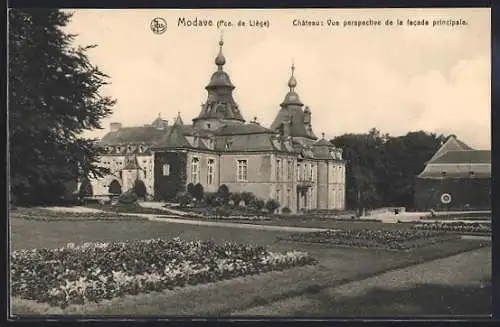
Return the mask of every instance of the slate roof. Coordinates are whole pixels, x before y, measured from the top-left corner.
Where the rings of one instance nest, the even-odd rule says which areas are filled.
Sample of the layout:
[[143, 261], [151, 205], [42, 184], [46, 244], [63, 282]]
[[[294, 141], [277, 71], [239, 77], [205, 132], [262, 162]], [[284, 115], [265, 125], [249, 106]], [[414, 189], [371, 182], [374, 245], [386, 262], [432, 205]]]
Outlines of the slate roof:
[[216, 138], [215, 143], [215, 150], [227, 152], [234, 151], [240, 152], [243, 151], [271, 151], [278, 150], [273, 143], [272, 138], [275, 137], [271, 134], [266, 134], [263, 133], [259, 134], [243, 134], [227, 136], [221, 136]]
[[450, 135], [446, 141], [426, 165], [422, 172], [416, 177], [421, 178], [437, 179], [452, 178], [491, 178], [491, 150], [475, 150], [466, 144], [457, 139], [455, 135]]
[[428, 162], [429, 163], [431, 163], [442, 155], [449, 151], [474, 150], [473, 149], [461, 141], [457, 139], [458, 138], [454, 135], [450, 135], [443, 144]]
[[183, 126], [179, 124], [174, 124], [170, 129], [169, 133], [155, 143], [153, 147], [154, 149], [161, 148], [191, 148], [192, 146], [187, 139], [184, 134], [183, 130]]
[[106, 145], [131, 144], [138, 144], [140, 143], [151, 144], [165, 135], [169, 132], [170, 126], [165, 129], [157, 129], [151, 126], [141, 126], [139, 127], [124, 127], [116, 131], [109, 132], [101, 139], [99, 143], [101, 146]]
[[223, 136], [228, 135], [234, 135], [257, 134], [276, 134], [273, 131], [258, 124], [254, 123], [250, 123], [248, 124], [229, 124], [222, 127], [215, 131], [215, 134]]
[[491, 151], [487, 150], [465, 150], [461, 151], [449, 151], [434, 160], [429, 164], [457, 163], [471, 163], [469, 164], [478, 163], [482, 163], [491, 164]]
[[290, 135], [294, 137], [305, 137], [309, 139], [310, 135], [304, 122], [304, 113], [300, 106], [288, 106], [280, 109], [275, 119], [269, 128], [274, 131], [278, 130], [283, 122], [290, 118]]

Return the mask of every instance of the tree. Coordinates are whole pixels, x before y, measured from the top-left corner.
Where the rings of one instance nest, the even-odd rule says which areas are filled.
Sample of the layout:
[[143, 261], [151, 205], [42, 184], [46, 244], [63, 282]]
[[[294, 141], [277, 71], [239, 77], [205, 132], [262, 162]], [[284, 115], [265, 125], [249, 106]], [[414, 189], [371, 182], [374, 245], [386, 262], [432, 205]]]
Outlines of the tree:
[[381, 205], [382, 201], [377, 191], [378, 177], [377, 173], [385, 169], [383, 157], [384, 149], [384, 145], [388, 138], [388, 135], [382, 135], [377, 129], [372, 129], [366, 134], [345, 134], [337, 137], [330, 141], [336, 146], [343, 149], [344, 158], [346, 161], [346, 201], [348, 208], [356, 208], [361, 211], [364, 208], [376, 207]]
[[84, 138], [80, 135], [84, 130], [101, 129], [101, 120], [110, 115], [114, 100], [100, 95], [101, 87], [107, 84], [107, 76], [89, 62], [86, 52], [95, 46], [72, 48], [74, 36], [63, 32], [62, 28], [70, 22], [71, 14], [59, 10], [45, 9], [11, 9], [9, 13], [9, 138], [10, 154], [11, 191], [19, 203], [40, 203], [56, 201], [64, 194], [65, 184], [83, 177], [101, 177], [109, 172], [107, 168], [97, 167], [96, 162], [99, 154], [95, 139]]
[[88, 178], [83, 178], [80, 186], [78, 195], [80, 199], [87, 197], [89, 197], [93, 195], [93, 189], [91, 184]]
[[133, 190], [134, 193], [140, 198], [145, 199], [145, 198], [147, 194], [147, 189], [143, 181], [139, 179], [136, 179], [134, 183]]
[[115, 178], [110, 184], [108, 188], [108, 193], [115, 195], [119, 195], [122, 193], [122, 189], [120, 184]]
[[444, 136], [422, 131], [408, 133], [402, 136], [390, 138], [385, 145], [385, 171], [381, 174], [380, 178], [383, 182], [379, 187], [380, 191], [388, 205], [397, 206], [413, 207], [414, 199], [415, 178], [423, 169], [426, 163], [440, 147], [442, 141], [444, 141]]
[[416, 175], [424, 168], [425, 164], [438, 149], [445, 137], [420, 131], [408, 133], [404, 136], [392, 137], [372, 128], [367, 134], [345, 134], [335, 138], [330, 142], [344, 150], [344, 158], [346, 162], [346, 200], [348, 208], [356, 208], [361, 211], [365, 208], [372, 208], [382, 206], [398, 206], [413, 207], [413, 193]]

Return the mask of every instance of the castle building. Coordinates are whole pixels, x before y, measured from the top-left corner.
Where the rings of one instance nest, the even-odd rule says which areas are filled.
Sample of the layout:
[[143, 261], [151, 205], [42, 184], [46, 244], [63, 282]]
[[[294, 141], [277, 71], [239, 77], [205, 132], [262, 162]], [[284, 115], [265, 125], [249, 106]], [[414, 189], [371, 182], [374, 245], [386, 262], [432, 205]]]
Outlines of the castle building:
[[219, 53], [215, 59], [216, 69], [206, 87], [207, 97], [198, 116], [192, 119], [192, 124], [185, 124], [179, 113], [171, 125], [159, 115], [150, 125], [135, 127], [124, 127], [118, 123], [110, 123], [110, 131], [100, 141], [102, 152], [100, 164], [111, 169], [111, 175], [92, 181], [94, 195], [108, 194], [111, 183], [119, 183], [123, 191], [130, 189], [137, 178], [143, 181], [150, 196], [156, 200], [167, 200], [184, 191], [189, 183], [202, 184], [205, 192], [215, 192], [221, 184], [226, 184], [231, 192], [251, 192], [263, 199], [276, 198], [283, 207], [288, 207], [294, 212], [304, 209], [336, 209], [341, 210], [345, 208], [345, 162], [342, 157], [342, 149], [337, 148], [323, 137], [319, 138], [313, 133], [311, 109], [302, 103], [296, 90], [298, 84], [294, 75], [295, 65], [291, 66], [291, 75], [288, 82], [289, 89], [271, 126], [267, 128], [258, 123], [256, 118], [247, 123], [233, 96], [234, 85], [224, 67], [226, 60], [222, 51], [223, 43], [221, 39]]
[[457, 139], [455, 135], [450, 135], [440, 148], [426, 164], [425, 168], [416, 178], [414, 197], [415, 206], [419, 210], [463, 210], [467, 209], [486, 210], [491, 210], [491, 151], [474, 149]]

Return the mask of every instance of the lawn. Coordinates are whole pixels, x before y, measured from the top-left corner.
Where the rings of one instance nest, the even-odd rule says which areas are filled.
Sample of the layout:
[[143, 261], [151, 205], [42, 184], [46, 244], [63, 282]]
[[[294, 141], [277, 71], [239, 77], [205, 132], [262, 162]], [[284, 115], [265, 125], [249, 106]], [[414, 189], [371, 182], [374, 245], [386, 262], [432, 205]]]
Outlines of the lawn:
[[[143, 315], [227, 315], [235, 311], [257, 306], [356, 280], [362, 279], [395, 269], [480, 247], [486, 242], [478, 240], [455, 240], [432, 245], [407, 252], [349, 248], [338, 248], [330, 246], [283, 241], [279, 241], [278, 237], [290, 236], [288, 232], [191, 225], [135, 220], [123, 221], [36, 221], [18, 218], [11, 220], [11, 233], [12, 249], [33, 248], [53, 248], [62, 246], [69, 242], [78, 243], [89, 241], [118, 241], [179, 237], [188, 241], [212, 240], [219, 244], [227, 241], [268, 246], [273, 251], [305, 251], [320, 261], [316, 266], [300, 267], [202, 285], [190, 286], [178, 289], [113, 299], [99, 304], [83, 306], [70, 306], [64, 311], [58, 311], [43, 305], [14, 299], [14, 313], [21, 314], [39, 313], [94, 314], [120, 315], [124, 314]], [[403, 228], [398, 224], [381, 224], [373, 223], [364, 223], [364, 229], [370, 224], [372, 229], [381, 226], [388, 228]], [[336, 222], [339, 228], [360, 224], [362, 223]]]

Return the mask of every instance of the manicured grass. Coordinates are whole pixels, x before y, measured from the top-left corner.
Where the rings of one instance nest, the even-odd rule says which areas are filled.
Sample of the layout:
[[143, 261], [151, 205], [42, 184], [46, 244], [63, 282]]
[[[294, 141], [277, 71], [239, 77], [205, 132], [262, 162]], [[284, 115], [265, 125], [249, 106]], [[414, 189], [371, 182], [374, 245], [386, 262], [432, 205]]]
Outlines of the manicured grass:
[[414, 317], [422, 315], [489, 315], [492, 307], [491, 298], [491, 248], [484, 248], [417, 265], [399, 270], [395, 270], [366, 279], [352, 282], [336, 287], [324, 288], [308, 292], [298, 296], [258, 306], [237, 312], [233, 312], [234, 315], [309, 316], [324, 316], [389, 317], [399, 316]]
[[[11, 221], [12, 249], [28, 248], [59, 247], [69, 242], [129, 240], [178, 237], [188, 240], [206, 240], [211, 239], [217, 242], [229, 241], [262, 245], [268, 245], [271, 250], [280, 252], [293, 250], [304, 251], [320, 260], [317, 266], [295, 268], [281, 272], [272, 272], [261, 275], [235, 279], [211, 284], [189, 287], [183, 289], [115, 299], [92, 306], [80, 307], [70, 307], [62, 313], [110, 314], [151, 315], [199, 314], [216, 315], [227, 315], [235, 310], [239, 310], [263, 304], [355, 280], [366, 278], [386, 271], [476, 248], [486, 242], [477, 240], [457, 240], [434, 245], [407, 252], [398, 253], [381, 250], [343, 248], [291, 242], [278, 242], [276, 237], [290, 235], [286, 232], [190, 225], [145, 221], [63, 221], [51, 222], [16, 219]], [[41, 306], [30, 305], [16, 299], [14, 303], [14, 312], [18, 314], [40, 312], [57, 313]], [[373, 229], [382, 226], [397, 226], [405, 224], [387, 224], [371, 223]], [[337, 222], [346, 227], [347, 222]]]

